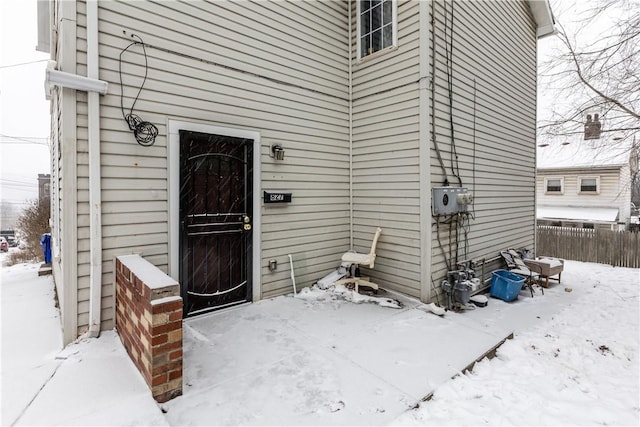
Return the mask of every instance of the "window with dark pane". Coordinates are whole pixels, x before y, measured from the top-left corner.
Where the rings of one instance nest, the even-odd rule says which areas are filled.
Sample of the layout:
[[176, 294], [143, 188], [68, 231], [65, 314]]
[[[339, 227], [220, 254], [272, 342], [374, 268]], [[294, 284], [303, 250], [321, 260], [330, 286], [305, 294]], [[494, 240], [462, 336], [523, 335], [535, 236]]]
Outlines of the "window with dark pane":
[[581, 180], [581, 184], [580, 191], [583, 192], [597, 192], [597, 179], [595, 178], [582, 178]]
[[560, 179], [549, 179], [547, 182], [547, 192], [561, 192], [562, 190], [562, 183]]
[[385, 48], [393, 46], [394, 21], [393, 10], [393, 0], [364, 0], [360, 2], [359, 30], [360, 50], [360, 57], [365, 57]]

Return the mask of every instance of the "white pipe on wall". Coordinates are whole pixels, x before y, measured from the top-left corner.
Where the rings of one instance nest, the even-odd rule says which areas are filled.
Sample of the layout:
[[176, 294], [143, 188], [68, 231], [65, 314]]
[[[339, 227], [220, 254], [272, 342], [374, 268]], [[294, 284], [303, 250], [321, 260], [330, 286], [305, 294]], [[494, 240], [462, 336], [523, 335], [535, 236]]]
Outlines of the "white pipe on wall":
[[[100, 142], [100, 104], [99, 93], [95, 91], [88, 91], [88, 135], [89, 169], [90, 241], [90, 283], [89, 306], [89, 337], [96, 337], [100, 334], [101, 314], [102, 261], [101, 198]], [[98, 79], [99, 70], [98, 61], [98, 0], [88, 0], [86, 5], [87, 11], [87, 78], [92, 79]]]

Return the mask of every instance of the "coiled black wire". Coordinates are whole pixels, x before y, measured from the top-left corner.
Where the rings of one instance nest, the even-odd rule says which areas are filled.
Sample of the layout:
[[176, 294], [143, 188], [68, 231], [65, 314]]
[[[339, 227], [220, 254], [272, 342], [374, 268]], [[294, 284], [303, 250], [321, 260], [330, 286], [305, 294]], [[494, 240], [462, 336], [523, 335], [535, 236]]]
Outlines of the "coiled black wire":
[[[121, 52], [119, 56], [119, 74], [121, 91], [120, 100], [122, 114], [124, 119], [127, 123], [130, 130], [133, 131], [136, 141], [143, 146], [150, 146], [154, 144], [158, 131], [157, 127], [153, 124], [143, 120], [137, 115], [133, 113], [134, 107], [139, 97], [147, 78], [148, 66], [147, 54], [143, 40], [138, 36], [132, 33], [131, 37], [136, 39], [125, 48]], [[131, 47], [138, 44], [142, 46], [145, 62], [145, 72], [143, 81], [128, 113], [126, 113], [123, 105], [124, 91], [122, 76], [122, 56]]]

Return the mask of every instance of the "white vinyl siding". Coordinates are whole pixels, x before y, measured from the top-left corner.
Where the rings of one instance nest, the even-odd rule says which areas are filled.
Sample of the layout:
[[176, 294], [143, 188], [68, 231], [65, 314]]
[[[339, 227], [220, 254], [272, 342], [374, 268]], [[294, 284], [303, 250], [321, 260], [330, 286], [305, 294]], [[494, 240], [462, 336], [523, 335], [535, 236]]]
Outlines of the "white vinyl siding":
[[[491, 259], [507, 248], [534, 248], [535, 201], [534, 182], [535, 178], [536, 72], [536, 28], [527, 3], [523, 1], [500, 2], [446, 2], [448, 17], [453, 7], [453, 24], [447, 21], [448, 34], [446, 40], [452, 40], [451, 80], [453, 96], [453, 111], [450, 115], [447, 70], [445, 32], [445, 2], [435, 2], [435, 28], [432, 34], [435, 38], [436, 50], [431, 59], [436, 61], [434, 78], [435, 94], [434, 120], [436, 139], [450, 185], [461, 186], [454, 174], [457, 170], [463, 187], [467, 187], [474, 197], [467, 233], [458, 234], [458, 261], [469, 259]], [[432, 228], [432, 279], [438, 286], [447, 275], [444, 253], [455, 262], [455, 232], [450, 235], [447, 225], [440, 225], [440, 236], [434, 221]], [[432, 139], [431, 184], [434, 188], [443, 185], [445, 179]], [[454, 124], [455, 151], [451, 144], [450, 116]], [[439, 247], [438, 236], [444, 248]]]
[[[348, 28], [346, 3], [280, 2], [129, 2], [113, 1], [99, 3], [99, 28], [100, 78], [109, 82], [109, 94], [100, 98], [101, 138], [103, 282], [102, 297], [103, 328], [113, 327], [114, 300], [112, 262], [116, 255], [138, 253], [164, 271], [168, 271], [167, 119], [172, 119], [261, 132], [262, 148], [256, 155], [262, 158], [262, 187], [253, 190], [292, 191], [293, 203], [283, 206], [265, 206], [253, 215], [262, 215], [262, 259], [254, 260], [262, 266], [262, 298], [291, 292], [287, 253], [293, 255], [298, 286], [308, 286], [338, 265], [340, 255], [348, 249], [349, 221], [348, 74]], [[139, 146], [121, 116], [118, 55], [131, 41], [131, 33], [140, 36], [148, 46], [148, 77], [133, 112], [158, 127], [160, 133], [152, 147]], [[88, 319], [89, 247], [87, 121], [86, 94], [78, 94], [78, 266], [79, 330], [86, 326]], [[129, 109], [144, 75], [144, 60], [140, 46], [134, 46], [123, 55], [124, 108]], [[78, 74], [86, 73], [85, 4], [79, 3]], [[283, 162], [269, 158], [269, 147], [276, 142], [286, 150]], [[277, 259], [281, 268], [271, 273], [268, 269], [268, 259]]]
[[[260, 205], [261, 257], [260, 299], [291, 292], [288, 253], [293, 255], [297, 285], [306, 287], [336, 269], [353, 236], [353, 249], [367, 253], [377, 226], [383, 228], [374, 269], [363, 271], [382, 287], [425, 299], [447, 274], [443, 254], [454, 250], [446, 224], [438, 237], [430, 209], [429, 187], [442, 186], [444, 180], [431, 132], [431, 121], [450, 185], [459, 186], [454, 170], [475, 198], [467, 231], [459, 236], [459, 258], [492, 258], [505, 248], [534, 247], [535, 167], [536, 29], [527, 2], [424, 2], [397, 0], [395, 46], [359, 61], [356, 2], [110, 1], [99, 2], [99, 78], [109, 83], [108, 94], [100, 97], [102, 233], [102, 328], [109, 329], [114, 322], [113, 258], [118, 255], [138, 253], [164, 271], [169, 269], [168, 121], [185, 122], [260, 133], [260, 187], [253, 191], [285, 191], [293, 193], [292, 204]], [[77, 332], [87, 328], [89, 288], [89, 220], [86, 92], [73, 96], [77, 167], [70, 171], [74, 178], [74, 206], [77, 251], [66, 264], [77, 262]], [[148, 76], [133, 113], [157, 126], [159, 133], [152, 147], [138, 146], [122, 117], [120, 93], [126, 110], [131, 107], [145, 73], [141, 46], [133, 46], [124, 54], [120, 76], [118, 56], [132, 42], [134, 33], [147, 43]], [[77, 10], [77, 37], [74, 41], [75, 69], [64, 70], [86, 76], [86, 23], [84, 2], [71, 3]], [[445, 6], [454, 9], [452, 71], [453, 110], [450, 115], [444, 30]], [[280, 144], [286, 151], [284, 161], [269, 157], [271, 144]], [[435, 40], [435, 53], [426, 41], [430, 31]], [[454, 125], [455, 155], [450, 132], [450, 116]], [[271, 258], [279, 264], [275, 272], [268, 269]], [[431, 82], [428, 61], [436, 63]], [[434, 5], [434, 28], [429, 18]]]
[[[538, 205], [543, 206], [601, 207], [614, 207], [619, 209], [619, 222], [626, 222], [630, 215], [630, 204], [631, 200], [630, 191], [629, 165], [615, 167], [592, 169], [574, 169], [538, 170], [536, 185], [537, 199]], [[564, 191], [562, 195], [550, 195], [545, 192], [545, 182], [550, 177], [557, 176], [562, 173], [564, 177]], [[598, 192], [581, 192], [581, 178], [597, 178]]]
[[[52, 271], [61, 310], [61, 321], [63, 329], [63, 342], [67, 344], [77, 338], [77, 268], [76, 264], [77, 252], [76, 215], [77, 211], [76, 198], [76, 102], [76, 90], [54, 87], [51, 93], [52, 185], [52, 201], [51, 205], [53, 250]], [[73, 2], [53, 1], [51, 12], [57, 30], [53, 37], [54, 47], [53, 55], [60, 70], [72, 73], [76, 72], [77, 46], [76, 6]]]
[[[352, 39], [353, 73], [353, 223], [354, 248], [360, 252], [368, 252], [377, 226], [384, 229], [378, 244], [375, 269], [365, 271], [376, 283], [385, 288], [400, 291], [416, 297], [420, 297], [420, 243], [419, 122], [419, 3], [410, 1], [398, 1], [398, 49], [356, 65], [356, 33]], [[355, 20], [355, 2], [352, 11]]]

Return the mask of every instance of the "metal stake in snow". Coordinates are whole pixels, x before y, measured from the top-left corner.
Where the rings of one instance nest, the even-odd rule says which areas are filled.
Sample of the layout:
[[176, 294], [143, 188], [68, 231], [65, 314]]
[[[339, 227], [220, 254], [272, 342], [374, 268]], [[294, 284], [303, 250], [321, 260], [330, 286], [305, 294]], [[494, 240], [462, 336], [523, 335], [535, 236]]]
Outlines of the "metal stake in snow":
[[288, 254], [288, 255], [290, 262], [290, 267], [292, 283], [293, 285], [294, 295], [297, 295], [296, 285], [294, 273], [293, 263], [291, 254]]

